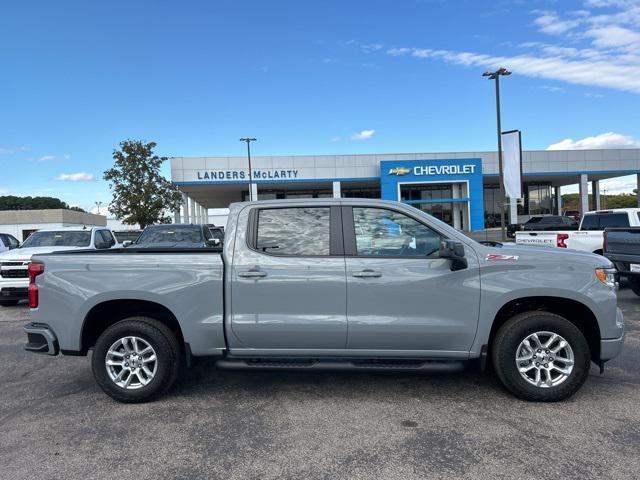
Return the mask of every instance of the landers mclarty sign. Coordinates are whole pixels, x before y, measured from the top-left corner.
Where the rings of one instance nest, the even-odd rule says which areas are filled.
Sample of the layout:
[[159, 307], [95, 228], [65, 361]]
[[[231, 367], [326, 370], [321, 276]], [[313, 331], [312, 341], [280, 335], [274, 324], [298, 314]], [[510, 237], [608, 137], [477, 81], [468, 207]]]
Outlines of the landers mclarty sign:
[[[197, 179], [200, 180], [216, 181], [239, 180], [249, 180], [249, 175], [248, 171], [242, 170], [221, 170], [217, 171], [197, 171]], [[282, 169], [280, 170], [272, 169], [270, 170], [258, 169], [252, 171], [253, 180], [286, 179], [296, 179], [298, 176], [298, 170], [286, 170]]]

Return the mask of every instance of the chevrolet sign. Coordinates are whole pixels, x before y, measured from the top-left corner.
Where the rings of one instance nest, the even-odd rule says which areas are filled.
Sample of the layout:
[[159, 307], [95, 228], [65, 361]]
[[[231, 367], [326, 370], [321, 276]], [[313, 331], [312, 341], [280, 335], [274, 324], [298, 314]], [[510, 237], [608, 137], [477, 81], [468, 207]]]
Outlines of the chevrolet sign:
[[401, 176], [405, 175], [411, 172], [411, 169], [403, 167], [396, 167], [390, 169], [389, 172], [390, 175], [394, 175]]

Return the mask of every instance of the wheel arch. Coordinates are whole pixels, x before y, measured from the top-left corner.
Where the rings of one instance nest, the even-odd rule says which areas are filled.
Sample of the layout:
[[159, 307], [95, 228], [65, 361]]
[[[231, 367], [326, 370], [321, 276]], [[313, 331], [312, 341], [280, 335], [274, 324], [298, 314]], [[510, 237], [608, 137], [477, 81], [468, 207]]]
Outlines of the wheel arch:
[[491, 350], [494, 338], [498, 330], [508, 320], [517, 314], [532, 311], [539, 311], [553, 313], [567, 319], [583, 333], [588, 343], [592, 360], [597, 361], [600, 357], [600, 344], [601, 334], [596, 316], [588, 306], [576, 300], [563, 297], [541, 296], [530, 296], [511, 300], [502, 306], [495, 316], [490, 332], [488, 342], [488, 349]]
[[176, 337], [180, 345], [184, 347], [184, 337], [178, 319], [169, 308], [157, 302], [147, 300], [125, 299], [119, 299], [105, 301], [94, 305], [86, 314], [82, 325], [80, 341], [80, 350], [82, 354], [86, 354], [88, 350], [94, 346], [99, 336], [110, 326], [126, 318], [134, 316], [142, 316], [152, 318], [166, 325]]

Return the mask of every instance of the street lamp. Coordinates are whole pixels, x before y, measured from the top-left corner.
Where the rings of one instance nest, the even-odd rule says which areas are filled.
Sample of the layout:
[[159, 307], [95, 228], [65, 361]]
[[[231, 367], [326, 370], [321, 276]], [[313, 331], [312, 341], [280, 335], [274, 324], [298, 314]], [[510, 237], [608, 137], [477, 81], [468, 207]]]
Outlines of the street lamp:
[[506, 68], [502, 67], [494, 72], [486, 72], [481, 75], [491, 80], [495, 80], [496, 102], [497, 125], [498, 145], [499, 180], [499, 189], [502, 199], [500, 211], [501, 225], [501, 232], [502, 240], [505, 240], [505, 221], [504, 210], [505, 194], [503, 176], [503, 156], [502, 151], [501, 128], [500, 99], [499, 80], [500, 76], [507, 76], [511, 74]]
[[252, 183], [252, 170], [251, 161], [250, 142], [255, 141], [256, 141], [256, 138], [251, 138], [247, 137], [245, 138], [241, 138], [240, 141], [245, 142], [246, 142], [247, 146], [248, 167], [249, 169], [249, 200], [253, 202]]
[[97, 214], [100, 215], [100, 208], [103, 203], [102, 201], [95, 201], [94, 203], [97, 207]]

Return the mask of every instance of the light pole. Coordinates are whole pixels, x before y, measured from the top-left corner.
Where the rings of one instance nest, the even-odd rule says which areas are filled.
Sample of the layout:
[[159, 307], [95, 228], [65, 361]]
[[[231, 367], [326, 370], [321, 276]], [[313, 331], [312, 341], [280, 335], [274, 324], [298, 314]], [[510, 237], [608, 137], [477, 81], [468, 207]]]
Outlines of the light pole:
[[253, 202], [252, 183], [252, 172], [251, 159], [250, 144], [252, 141], [256, 141], [256, 138], [251, 138], [247, 137], [245, 138], [241, 138], [240, 141], [245, 142], [246, 142], [247, 146], [248, 167], [249, 169], [249, 200]]
[[102, 201], [95, 201], [94, 203], [97, 207], [97, 214], [100, 215], [100, 208], [103, 203]]
[[500, 206], [501, 232], [502, 241], [506, 240], [505, 233], [505, 217], [504, 213], [505, 193], [503, 177], [503, 159], [501, 133], [500, 95], [499, 84], [500, 76], [507, 76], [511, 74], [506, 68], [502, 67], [494, 72], [486, 72], [482, 74], [483, 77], [487, 77], [491, 80], [495, 80], [496, 102], [497, 125], [498, 145], [499, 182], [499, 189], [502, 199]]

